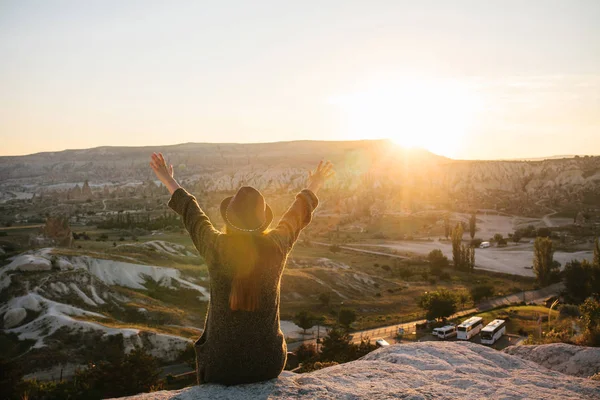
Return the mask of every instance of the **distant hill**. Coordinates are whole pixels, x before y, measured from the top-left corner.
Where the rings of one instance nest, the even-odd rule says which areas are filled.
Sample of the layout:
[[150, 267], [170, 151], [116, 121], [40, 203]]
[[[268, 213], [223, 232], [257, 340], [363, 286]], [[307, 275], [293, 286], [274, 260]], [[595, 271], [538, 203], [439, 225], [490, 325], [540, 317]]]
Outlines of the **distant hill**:
[[339, 190], [340, 208], [348, 208], [347, 202], [354, 196], [374, 195], [389, 208], [396, 204], [398, 195], [412, 203], [403, 207], [412, 207], [416, 204], [452, 204], [462, 207], [494, 208], [527, 214], [540, 207], [540, 201], [559, 207], [576, 204], [594, 204], [600, 193], [600, 157], [582, 157], [535, 161], [462, 161], [445, 158], [420, 149], [404, 149], [386, 140], [366, 141], [302, 141], [248, 144], [189, 143], [170, 146], [132, 147], [101, 147], [90, 149], [40, 153], [24, 156], [0, 157], [0, 191], [7, 185], [25, 185], [25, 191], [41, 191], [50, 184], [81, 182], [87, 179], [96, 186], [108, 183], [143, 182], [154, 178], [148, 164], [151, 152], [162, 152], [174, 166], [178, 179], [197, 190], [212, 191], [232, 191], [243, 185], [252, 185], [264, 190], [292, 191], [301, 188], [305, 181], [307, 170], [323, 159], [331, 160], [335, 165], [337, 178], [328, 186], [333, 190]]

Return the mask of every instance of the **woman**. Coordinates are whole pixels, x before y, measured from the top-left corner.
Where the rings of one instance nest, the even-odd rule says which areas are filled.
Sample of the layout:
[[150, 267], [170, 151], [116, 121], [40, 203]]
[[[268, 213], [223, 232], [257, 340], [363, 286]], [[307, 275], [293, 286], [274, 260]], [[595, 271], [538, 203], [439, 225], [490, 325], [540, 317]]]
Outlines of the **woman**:
[[318, 202], [316, 194], [326, 179], [333, 175], [331, 162], [320, 162], [314, 172], [309, 172], [307, 188], [298, 193], [294, 202], [273, 231], [268, 229], [274, 215], [260, 192], [251, 187], [241, 187], [235, 195], [222, 200], [220, 211], [226, 225], [225, 233], [217, 231], [192, 195], [179, 186], [173, 176], [173, 166], [168, 167], [162, 155], [154, 153], [150, 164], [156, 175], [172, 194], [168, 205], [181, 216], [196, 248], [207, 264], [210, 278], [210, 301], [203, 333], [195, 345], [198, 383], [218, 383], [231, 385], [268, 380], [277, 377], [286, 365], [287, 347], [280, 329], [279, 311], [280, 295], [280, 280], [287, 257], [301, 230], [309, 224]]

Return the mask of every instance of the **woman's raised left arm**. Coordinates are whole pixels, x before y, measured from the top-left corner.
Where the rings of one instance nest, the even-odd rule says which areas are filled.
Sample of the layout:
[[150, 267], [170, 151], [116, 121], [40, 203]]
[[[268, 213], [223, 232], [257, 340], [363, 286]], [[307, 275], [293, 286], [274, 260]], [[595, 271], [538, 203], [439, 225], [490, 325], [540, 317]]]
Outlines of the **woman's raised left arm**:
[[150, 164], [157, 177], [167, 188], [172, 196], [167, 205], [181, 216], [185, 226], [190, 235], [195, 246], [202, 257], [206, 259], [206, 257], [213, 245], [216, 238], [220, 233], [214, 227], [207, 216], [200, 207], [195, 197], [182, 188], [173, 177], [173, 169], [172, 164], [168, 167], [161, 153], [157, 154], [153, 152], [152, 159]]

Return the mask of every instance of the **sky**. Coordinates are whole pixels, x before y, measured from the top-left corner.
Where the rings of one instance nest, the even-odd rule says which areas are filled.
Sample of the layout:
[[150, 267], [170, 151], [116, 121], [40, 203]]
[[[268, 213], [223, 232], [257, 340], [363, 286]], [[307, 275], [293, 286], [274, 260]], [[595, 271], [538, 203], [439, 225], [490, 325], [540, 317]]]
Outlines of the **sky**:
[[464, 159], [504, 159], [600, 153], [600, 0], [408, 1], [222, 1], [216, 2], [190, 1], [0, 0], [0, 156], [103, 146], [141, 146], [199, 142], [270, 142], [296, 140], [347, 140], [389, 138], [402, 145], [420, 147], [448, 157]]

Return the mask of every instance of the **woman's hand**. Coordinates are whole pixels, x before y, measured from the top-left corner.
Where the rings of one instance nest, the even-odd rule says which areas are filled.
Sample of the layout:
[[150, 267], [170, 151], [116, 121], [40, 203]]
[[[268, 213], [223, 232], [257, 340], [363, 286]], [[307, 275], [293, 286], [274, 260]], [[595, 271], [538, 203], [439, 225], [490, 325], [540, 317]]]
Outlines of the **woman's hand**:
[[152, 153], [150, 165], [154, 172], [156, 176], [167, 188], [171, 194], [181, 186], [175, 181], [173, 174], [173, 165], [167, 166], [162, 153]]
[[321, 160], [315, 171], [309, 171], [308, 182], [307, 188], [316, 194], [326, 180], [333, 176], [335, 173], [332, 168], [333, 168], [333, 164], [328, 160], [325, 164]]

